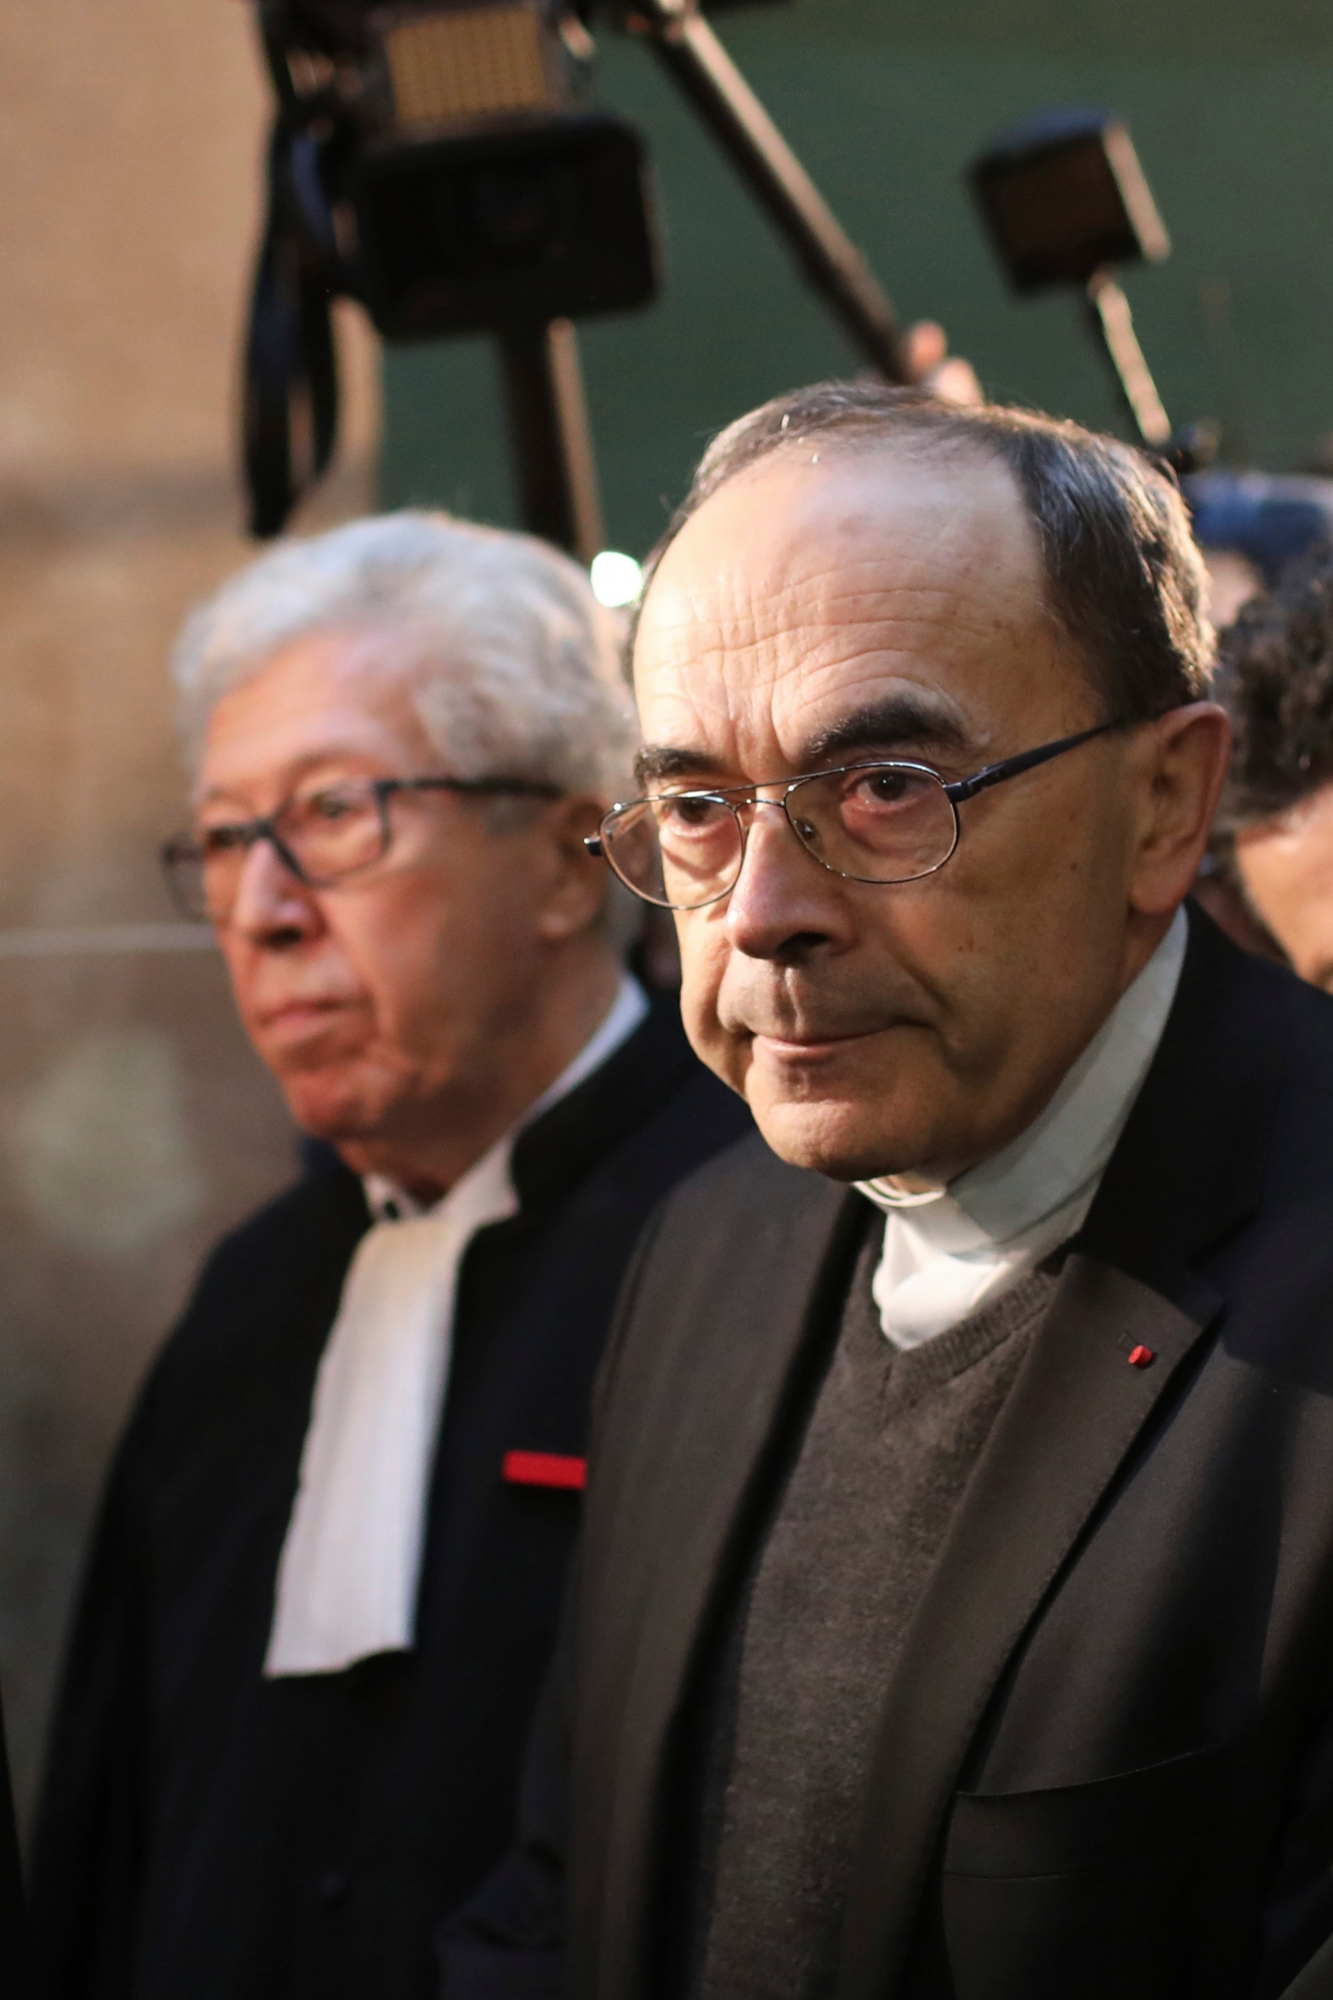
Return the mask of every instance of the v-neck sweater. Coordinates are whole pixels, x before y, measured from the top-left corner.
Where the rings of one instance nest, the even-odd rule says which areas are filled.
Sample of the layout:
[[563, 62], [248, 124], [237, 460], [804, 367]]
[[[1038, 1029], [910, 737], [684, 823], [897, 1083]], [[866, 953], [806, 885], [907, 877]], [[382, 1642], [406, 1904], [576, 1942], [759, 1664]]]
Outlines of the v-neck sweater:
[[1049, 1270], [1032, 1271], [995, 1303], [913, 1350], [899, 1351], [884, 1340], [870, 1286], [879, 1248], [874, 1232], [857, 1260], [830, 1364], [756, 1557], [733, 1629], [718, 1662], [705, 1757], [703, 1835], [693, 1896], [694, 1966], [688, 1984], [697, 2000], [820, 2000], [832, 1991], [849, 1869], [879, 1713], [909, 1626], [972, 1472], [1056, 1287]]

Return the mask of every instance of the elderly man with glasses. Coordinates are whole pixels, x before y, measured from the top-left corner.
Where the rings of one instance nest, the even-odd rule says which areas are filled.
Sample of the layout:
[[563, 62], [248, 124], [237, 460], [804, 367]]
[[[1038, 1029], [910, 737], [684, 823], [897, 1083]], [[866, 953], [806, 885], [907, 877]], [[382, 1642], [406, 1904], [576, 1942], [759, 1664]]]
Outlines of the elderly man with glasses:
[[195, 770], [193, 827], [165, 850], [175, 894], [215, 926], [244, 1024], [303, 1132], [324, 1143], [300, 1184], [221, 1245], [144, 1388], [112, 1472], [74, 1629], [37, 1833], [34, 1900], [39, 1992], [47, 2000], [421, 2000], [433, 1990], [433, 1927], [508, 1845], [522, 1741], [549, 1651], [582, 1486], [589, 1391], [620, 1277], [645, 1216], [674, 1180], [748, 1127], [746, 1111], [690, 1054], [673, 998], [651, 1002], [623, 965], [627, 906], [582, 843], [622, 788], [634, 737], [616, 626], [573, 563], [531, 539], [407, 513], [279, 547], [232, 580], [186, 627], [174, 663]]
[[527, 1842], [442, 1935], [445, 1995], [665, 2000], [1308, 2000], [1333, 1990], [1333, 1005], [1278, 966], [1245, 957], [1185, 901], [1228, 762], [1228, 721], [1212, 700], [1201, 564], [1174, 480], [1130, 448], [1026, 411], [948, 411], [907, 392], [832, 385], [778, 399], [720, 437], [651, 569], [634, 645], [643, 795], [608, 812], [592, 842], [640, 897], [676, 910], [691, 1042], [748, 1101], [762, 1133], [671, 1195], [634, 1264], [600, 1386], [569, 1622], [525, 1785]]

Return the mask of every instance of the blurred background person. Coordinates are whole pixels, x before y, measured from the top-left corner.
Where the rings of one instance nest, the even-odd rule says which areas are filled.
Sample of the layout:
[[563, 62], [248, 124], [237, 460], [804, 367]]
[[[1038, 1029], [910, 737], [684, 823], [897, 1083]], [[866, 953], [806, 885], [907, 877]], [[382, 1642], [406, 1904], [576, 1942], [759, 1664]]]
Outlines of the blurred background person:
[[581, 840], [621, 788], [634, 735], [614, 619], [573, 562], [529, 537], [408, 512], [280, 547], [236, 576], [187, 624], [173, 662], [195, 774], [193, 828], [166, 850], [179, 899], [214, 923], [245, 1028], [315, 1150], [302, 1181], [220, 1245], [142, 1392], [114, 1464], [78, 1606], [39, 1815], [33, 1880], [39, 1992], [51, 2000], [254, 2000], [311, 1994], [413, 2000], [432, 1991], [431, 1931], [507, 1844], [520, 1747], [553, 1634], [564, 1564], [576, 1525], [588, 1394], [618, 1282], [647, 1213], [673, 1181], [749, 1125], [743, 1106], [696, 1064], [670, 998], [653, 1005], [622, 964], [625, 926]]
[[1333, 992], [1333, 546], [1326, 541], [1291, 565], [1271, 593], [1252, 599], [1221, 638], [1219, 691], [1232, 716], [1234, 748], [1211, 857], [1214, 877], [1202, 885], [1201, 900], [1249, 948], [1284, 956], [1304, 979]]

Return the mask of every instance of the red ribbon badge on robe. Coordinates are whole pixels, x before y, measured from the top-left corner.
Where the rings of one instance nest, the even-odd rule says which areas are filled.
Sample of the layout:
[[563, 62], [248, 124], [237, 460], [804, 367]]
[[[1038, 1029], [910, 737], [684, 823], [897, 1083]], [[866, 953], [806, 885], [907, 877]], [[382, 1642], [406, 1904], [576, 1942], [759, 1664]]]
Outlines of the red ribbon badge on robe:
[[508, 1483], [524, 1486], [571, 1490], [581, 1490], [586, 1486], [587, 1458], [558, 1454], [515, 1450], [506, 1452], [502, 1467], [502, 1478]]

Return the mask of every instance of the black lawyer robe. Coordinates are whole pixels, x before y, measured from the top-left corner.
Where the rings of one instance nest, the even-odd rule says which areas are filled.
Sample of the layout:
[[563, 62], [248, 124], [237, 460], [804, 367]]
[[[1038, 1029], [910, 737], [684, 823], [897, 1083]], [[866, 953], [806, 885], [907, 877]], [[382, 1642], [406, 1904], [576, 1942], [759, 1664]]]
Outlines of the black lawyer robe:
[[0, 1716], [0, 1995], [5, 2000], [25, 2000], [30, 1991], [27, 1932], [19, 1852], [14, 1816], [3, 1721]]
[[114, 1466], [73, 1633], [39, 1821], [32, 1902], [39, 1995], [54, 2000], [420, 2000], [432, 1990], [430, 1934], [442, 1915], [484, 1875], [510, 1840], [521, 1742], [554, 1636], [562, 1579], [580, 1508], [576, 1493], [505, 1484], [501, 1461], [512, 1450], [582, 1456], [591, 1382], [622, 1273], [645, 1217], [676, 1178], [748, 1128], [748, 1113], [691, 1056], [671, 1001], [663, 1001], [618, 1053], [518, 1139], [512, 1164], [522, 1213], [477, 1235], [460, 1272], [452, 1368], [431, 1497], [416, 1650], [365, 1661], [347, 1672], [266, 1682], [260, 1673], [315, 1376], [352, 1253], [369, 1220], [359, 1181], [334, 1163], [297, 1186], [221, 1246], [147, 1383]]

